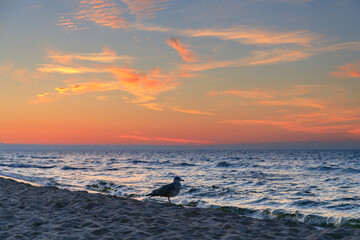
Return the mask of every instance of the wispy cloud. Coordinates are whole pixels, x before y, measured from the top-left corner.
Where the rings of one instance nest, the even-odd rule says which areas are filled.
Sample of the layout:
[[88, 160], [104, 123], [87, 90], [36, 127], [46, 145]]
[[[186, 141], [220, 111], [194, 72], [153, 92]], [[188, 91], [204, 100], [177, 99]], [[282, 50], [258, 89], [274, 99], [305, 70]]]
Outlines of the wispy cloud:
[[75, 74], [90, 73], [103, 72], [105, 71], [101, 69], [91, 68], [92, 67], [77, 66], [71, 67], [73, 66], [68, 66], [53, 64], [38, 64], [42, 67], [38, 67], [37, 70], [41, 72], [47, 73], [51, 73], [56, 72], [64, 74]]
[[68, 31], [72, 31], [83, 30], [89, 29], [89, 27], [80, 27], [79, 24], [74, 22], [71, 18], [63, 16], [61, 16], [59, 20], [56, 23], [57, 26], [59, 26]]
[[189, 49], [189, 47], [184, 45], [180, 42], [178, 38], [176, 38], [172, 37], [172, 38], [167, 39], [166, 43], [177, 51], [184, 61], [192, 63], [193, 62], [197, 62], [199, 61], [199, 57], [196, 53]]
[[130, 13], [130, 14], [135, 15], [136, 19], [150, 18], [154, 18], [157, 11], [164, 10], [170, 0], [123, 0], [128, 6]]
[[212, 96], [222, 96], [227, 95], [236, 96], [244, 98], [263, 98], [270, 99], [274, 97], [265, 91], [262, 91], [258, 89], [254, 89], [252, 90], [234, 90], [216, 91], [211, 91], [207, 94], [209, 95]]
[[174, 111], [185, 113], [192, 114], [207, 115], [215, 115], [214, 113], [208, 112], [197, 110], [191, 109], [187, 109], [176, 107], [174, 107], [170, 108]]
[[99, 53], [83, 54], [65, 54], [59, 51], [49, 50], [48, 51], [49, 55], [47, 57], [51, 59], [53, 63], [70, 64], [72, 60], [82, 60], [98, 62], [109, 63], [117, 61], [117, 60], [130, 61], [134, 60], [134, 58], [125, 55], [121, 56], [117, 56], [116, 52], [112, 50], [105, 45], [103, 52]]
[[44, 75], [45, 74], [34, 71], [28, 69], [15, 67], [14, 65], [9, 63], [5, 63], [5, 64], [0, 65], [0, 73], [2, 73], [10, 79], [22, 82], [27, 82], [35, 80], [38, 80], [44, 77]]
[[73, 14], [74, 18], [90, 21], [101, 26], [112, 28], [128, 28], [128, 21], [124, 15], [127, 11], [126, 7], [120, 4], [113, 0], [81, 0], [80, 3], [79, 10]]
[[[141, 27], [141, 20], [144, 19], [154, 18], [157, 12], [166, 8], [170, 0], [124, 0], [120, 1], [110, 0], [81, 0], [79, 3], [79, 8], [74, 12], [67, 15], [72, 18], [61, 17], [57, 24], [63, 27], [67, 30], [81, 30], [89, 28], [78, 27], [71, 18], [80, 21], [82, 20], [90, 22], [100, 26], [116, 29], [125, 29]], [[151, 30], [160, 30], [158, 28]], [[136, 20], [133, 20], [134, 16]]]
[[145, 141], [161, 142], [167, 142], [181, 144], [211, 144], [214, 142], [200, 140], [188, 139], [175, 138], [161, 137], [147, 137], [135, 135], [120, 135], [119, 138], [125, 138], [138, 140]]
[[159, 111], [163, 111], [164, 109], [160, 104], [152, 102], [148, 102], [150, 103], [146, 103], [140, 104], [143, 106], [149, 109]]
[[302, 60], [308, 58], [311, 54], [307, 52], [303, 51], [292, 50], [276, 49], [265, 51], [254, 51], [251, 57], [240, 59], [231, 60], [215, 61], [211, 61], [202, 63], [192, 64], [182, 64], [180, 67], [181, 71], [190, 72], [204, 71], [212, 69], [229, 67], [252, 66], [258, 65], [277, 64], [296, 61]]
[[246, 44], [269, 45], [281, 45], [288, 44], [304, 46], [308, 46], [320, 37], [318, 34], [315, 34], [308, 31], [301, 31], [281, 32], [271, 31], [254, 28], [247, 26], [239, 26], [235, 27], [220, 29], [221, 28], [198, 29], [194, 29], [184, 30], [182, 33], [185, 35], [192, 37], [212, 37], [221, 39], [226, 40], [235, 40], [242, 43]]
[[339, 71], [333, 72], [331, 72], [331, 75], [336, 77], [339, 78], [360, 78], [360, 61], [358, 62], [356, 62], [341, 66], [338, 67]]
[[[126, 101], [136, 103], [143, 104], [147, 103], [146, 107], [154, 109], [157, 107], [153, 104], [148, 103], [154, 100], [159, 93], [173, 89], [177, 85], [176, 80], [179, 76], [174, 73], [165, 73], [158, 68], [153, 68], [147, 71], [140, 71], [133, 68], [110, 64], [103, 64], [124, 58], [118, 57], [116, 53], [105, 47], [104, 52], [99, 54], [56, 54], [50, 51], [48, 58], [54, 61], [64, 63], [62, 64], [42, 64], [36, 69], [40, 72], [48, 73], [73, 74], [100, 73], [107, 80], [110, 76], [110, 80], [104, 81], [89, 81], [85, 82], [81, 81], [76, 82], [72, 81], [65, 84], [67, 86], [56, 88], [56, 94], [52, 94], [57, 98], [57, 95], [72, 95], [85, 94], [91, 92], [100, 92], [114, 90], [120, 90], [132, 94], [135, 98], [131, 99], [127, 97]], [[73, 63], [72, 59], [76, 59], [79, 63]], [[46, 98], [50, 98], [48, 95]]]
[[136, 99], [129, 101], [136, 103], [145, 103], [154, 100], [156, 95], [162, 92], [172, 90], [177, 84], [174, 82], [177, 78], [176, 74], [170, 73], [167, 74], [162, 72], [159, 68], [154, 68], [147, 72], [139, 71], [129, 68], [109, 67], [108, 70], [122, 85], [122, 89], [136, 96]]
[[278, 100], [260, 101], [256, 102], [261, 105], [278, 106], [291, 106], [302, 107], [319, 108], [323, 108], [324, 106], [313, 99], [307, 99], [295, 98], [291, 98], [293, 99], [283, 100]]
[[221, 121], [221, 123], [239, 125], [248, 126], [246, 125], [265, 126], [273, 126], [284, 129], [290, 131], [296, 132], [319, 133], [327, 134], [328, 133], [342, 133], [355, 135], [359, 136], [358, 130], [360, 127], [359, 123], [354, 123], [354, 120], [359, 122], [360, 118], [359, 116], [354, 118], [353, 113], [349, 113], [348, 111], [342, 111], [343, 117], [339, 118], [338, 117], [337, 113], [332, 112], [328, 113], [323, 112], [314, 114], [297, 114], [289, 115], [282, 119], [261, 120], [257, 119], [251, 120], [233, 120], [235, 119]]

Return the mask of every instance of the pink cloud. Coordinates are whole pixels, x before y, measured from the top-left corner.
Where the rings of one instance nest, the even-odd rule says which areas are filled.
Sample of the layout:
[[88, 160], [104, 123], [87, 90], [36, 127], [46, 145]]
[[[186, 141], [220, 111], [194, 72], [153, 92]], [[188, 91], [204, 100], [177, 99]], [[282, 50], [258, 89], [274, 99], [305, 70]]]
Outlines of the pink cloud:
[[[110, 0], [101, 0], [97, 1], [91, 0], [83, 0], [79, 2], [79, 7], [78, 11], [72, 14], [73, 18], [79, 20], [84, 20], [89, 21], [101, 26], [117, 29], [122, 28], [122, 29], [135, 28], [139, 25], [139, 21], [145, 18], [154, 18], [157, 12], [165, 8], [170, 0], [124, 0], [120, 1]], [[68, 30], [74, 30], [85, 29], [78, 27], [69, 19], [62, 17], [58, 24]], [[131, 16], [135, 16], [137, 21], [135, 22], [131, 20]]]
[[174, 111], [185, 113], [192, 114], [207, 115], [215, 115], [214, 113], [208, 112], [197, 110], [190, 109], [186, 109], [175, 107], [170, 108]]
[[252, 28], [245, 26], [236, 27], [221, 29], [201, 29], [193, 30], [195, 29], [184, 30], [183, 34], [193, 37], [213, 37], [225, 40], [235, 40], [245, 44], [277, 45], [292, 44], [304, 46], [308, 46], [317, 39], [320, 37], [316, 34], [306, 31], [282, 32], [278, 32]]
[[120, 135], [119, 138], [127, 138], [132, 139], [145, 141], [164, 142], [169, 142], [183, 144], [211, 144], [214, 142], [200, 140], [188, 139], [173, 138], [161, 137], [147, 137], [135, 135]]
[[80, 2], [80, 10], [74, 14], [74, 18], [81, 19], [93, 22], [99, 25], [112, 28], [128, 28], [129, 23], [124, 15], [126, 12], [128, 10], [113, 0], [93, 1], [95, 0], [84, 0]]
[[359, 78], [360, 76], [360, 62], [353, 62], [355, 63], [344, 65], [345, 66], [340, 66], [337, 68], [341, 71], [333, 72], [330, 74], [333, 76], [339, 78]]
[[186, 46], [185, 46], [180, 42], [178, 38], [170, 38], [168, 39], [167, 39], [166, 43], [173, 48], [178, 51], [178, 53], [182, 58], [184, 61], [189, 62], [198, 62], [199, 60], [199, 56], [196, 54]]
[[[120, 59], [115, 52], [106, 47], [102, 53], [90, 54], [62, 54], [49, 52], [49, 57], [52, 61], [64, 63], [62, 64], [42, 64], [36, 69], [40, 72], [48, 73], [75, 74], [98, 73], [100, 76], [105, 74], [106, 78], [110, 77], [116, 80], [108, 81], [96, 81], [76, 82], [72, 81], [64, 86], [55, 89], [56, 95], [72, 95], [85, 94], [91, 92], [100, 92], [114, 90], [119, 90], [127, 92], [133, 95], [133, 99], [126, 98], [126, 101], [141, 104], [146, 107], [155, 110], [160, 110], [161, 107], [149, 102], [155, 100], [157, 95], [162, 92], [174, 89], [177, 85], [176, 80], [180, 75], [173, 72], [165, 73], [158, 68], [153, 68], [147, 71], [141, 71], [128, 67], [122, 67], [110, 64], [99, 64], [95, 65], [91, 62], [108, 63]], [[75, 64], [73, 63], [72, 59], [83, 60], [88, 60]]]
[[251, 57], [240, 59], [231, 60], [215, 61], [211, 61], [203, 63], [189, 64], [182, 64], [179, 69], [185, 72], [191, 72], [204, 71], [212, 69], [230, 67], [248, 66], [263, 65], [274, 64], [278, 64], [296, 61], [302, 60], [308, 58], [312, 54], [306, 51], [291, 50], [279, 49], [275, 49], [267, 51], [254, 51]]
[[217, 91], [210, 91], [208, 94], [208, 95], [213, 96], [219, 96], [228, 95], [237, 96], [245, 98], [274, 98], [266, 92], [265, 91], [261, 91], [258, 89], [254, 89], [252, 90], [247, 91], [241, 90], [235, 90]]
[[72, 60], [81, 60], [99, 62], [108, 63], [113, 62], [118, 60], [129, 61], [134, 60], [134, 58], [125, 55], [121, 56], [118, 56], [115, 51], [112, 50], [105, 45], [103, 52], [99, 53], [81, 54], [65, 54], [59, 51], [49, 50], [48, 51], [49, 55], [47, 57], [51, 59], [53, 63], [70, 64], [72, 64]]
[[135, 15], [137, 19], [150, 18], [154, 18], [154, 16], [157, 11], [165, 9], [165, 8], [170, 0], [123, 0], [128, 6], [130, 13], [131, 14]]
[[7, 64], [0, 65], [0, 73], [3, 73], [10, 79], [22, 82], [26, 82], [36, 80], [38, 80], [45, 76], [45, 74], [34, 71], [28, 69], [22, 68], [18, 68], [13, 65], [14, 64], [5, 63]]
[[358, 135], [360, 127], [359, 123], [360, 117], [360, 109], [346, 109], [336, 108], [332, 107], [320, 108], [319, 111], [301, 114], [290, 114], [282, 117], [269, 119], [234, 119], [221, 121], [221, 123], [239, 125], [263, 125], [272, 126], [295, 132], [320, 133], [343, 133], [347, 134]]

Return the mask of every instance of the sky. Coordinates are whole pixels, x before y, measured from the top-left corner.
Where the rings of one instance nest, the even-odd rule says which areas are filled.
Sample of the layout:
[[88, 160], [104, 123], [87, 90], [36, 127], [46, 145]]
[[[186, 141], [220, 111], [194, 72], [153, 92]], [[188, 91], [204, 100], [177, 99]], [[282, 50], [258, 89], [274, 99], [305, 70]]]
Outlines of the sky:
[[360, 28], [360, 1], [355, 0], [128, 0], [0, 0], [0, 143], [27, 144], [78, 144], [185, 145], [319, 142], [360, 142]]

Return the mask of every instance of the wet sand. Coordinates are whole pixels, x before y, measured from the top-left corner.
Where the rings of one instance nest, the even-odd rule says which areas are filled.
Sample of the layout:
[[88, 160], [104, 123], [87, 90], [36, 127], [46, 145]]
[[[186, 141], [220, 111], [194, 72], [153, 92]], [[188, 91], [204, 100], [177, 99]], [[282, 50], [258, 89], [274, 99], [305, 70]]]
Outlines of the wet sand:
[[213, 209], [187, 208], [173, 204], [166, 203], [166, 198], [163, 204], [149, 200], [142, 202], [128, 198], [88, 193], [84, 191], [72, 191], [60, 189], [53, 187], [38, 187], [8, 179], [0, 177], [0, 239], [78, 239], [175, 239], [305, 239], [360, 239], [360, 229], [332, 228], [318, 230], [313, 226], [288, 220], [261, 220]]

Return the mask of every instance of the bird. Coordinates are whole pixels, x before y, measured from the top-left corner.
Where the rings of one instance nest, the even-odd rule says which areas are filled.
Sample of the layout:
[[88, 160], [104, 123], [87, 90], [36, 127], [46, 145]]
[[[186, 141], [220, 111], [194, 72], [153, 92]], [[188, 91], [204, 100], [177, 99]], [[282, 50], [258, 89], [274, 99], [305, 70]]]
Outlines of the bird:
[[181, 179], [179, 176], [175, 176], [173, 180], [173, 183], [162, 186], [160, 188], [156, 189], [154, 189], [151, 193], [146, 195], [151, 197], [154, 196], [167, 197], [169, 202], [171, 204], [170, 197], [174, 197], [179, 194], [179, 193], [181, 189], [181, 184], [180, 182], [185, 180]]

